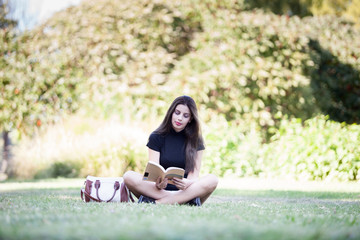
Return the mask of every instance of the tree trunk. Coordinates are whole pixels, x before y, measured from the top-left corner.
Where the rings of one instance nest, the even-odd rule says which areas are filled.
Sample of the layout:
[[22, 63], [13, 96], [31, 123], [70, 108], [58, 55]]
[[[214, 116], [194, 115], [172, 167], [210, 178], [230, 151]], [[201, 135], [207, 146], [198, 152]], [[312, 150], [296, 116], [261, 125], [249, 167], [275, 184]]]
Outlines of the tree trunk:
[[9, 135], [9, 131], [3, 131], [3, 143], [4, 141], [3, 148], [3, 153], [2, 160], [0, 168], [0, 181], [3, 180], [5, 180], [7, 177], [7, 172], [10, 160], [11, 160], [11, 154], [10, 150], [11, 142]]

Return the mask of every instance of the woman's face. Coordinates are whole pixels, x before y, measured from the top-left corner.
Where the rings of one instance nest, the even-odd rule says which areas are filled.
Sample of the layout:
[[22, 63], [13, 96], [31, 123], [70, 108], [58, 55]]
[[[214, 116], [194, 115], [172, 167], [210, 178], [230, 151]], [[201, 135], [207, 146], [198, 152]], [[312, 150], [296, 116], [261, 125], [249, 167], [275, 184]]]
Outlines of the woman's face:
[[177, 132], [179, 132], [183, 130], [189, 122], [191, 118], [191, 113], [189, 108], [188, 107], [188, 106], [181, 104], [180, 104], [176, 106], [175, 110], [172, 115], [172, 123], [173, 129]]

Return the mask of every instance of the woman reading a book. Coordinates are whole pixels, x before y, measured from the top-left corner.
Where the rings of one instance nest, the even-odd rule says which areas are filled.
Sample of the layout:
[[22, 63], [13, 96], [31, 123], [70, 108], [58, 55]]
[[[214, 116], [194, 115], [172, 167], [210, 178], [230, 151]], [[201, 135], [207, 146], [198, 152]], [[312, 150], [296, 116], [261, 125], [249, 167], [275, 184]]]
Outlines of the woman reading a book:
[[172, 184], [168, 183], [168, 179], [157, 178], [156, 182], [144, 181], [142, 174], [131, 171], [125, 173], [124, 176], [125, 183], [129, 190], [139, 198], [139, 203], [176, 204], [174, 203], [199, 206], [205, 202], [217, 186], [218, 180], [216, 176], [210, 174], [200, 178], [199, 175], [204, 148], [205, 149], [200, 126], [196, 105], [193, 99], [188, 96], [182, 96], [175, 99], [169, 108], [163, 121], [160, 125], [150, 136], [147, 145], [149, 153], [149, 161], [159, 164], [165, 169], [172, 167], [176, 167], [185, 169], [185, 174], [184, 178], [172, 178]]

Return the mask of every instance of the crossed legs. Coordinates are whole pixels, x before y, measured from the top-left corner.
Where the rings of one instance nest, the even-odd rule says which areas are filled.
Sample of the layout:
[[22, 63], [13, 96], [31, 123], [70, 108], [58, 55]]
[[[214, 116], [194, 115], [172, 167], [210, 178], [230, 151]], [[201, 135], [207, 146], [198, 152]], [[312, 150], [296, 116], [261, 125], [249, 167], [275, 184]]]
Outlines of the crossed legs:
[[133, 171], [129, 171], [124, 174], [124, 180], [126, 185], [133, 194], [138, 198], [143, 195], [156, 199], [156, 203], [163, 204], [174, 204], [176, 203], [181, 204], [185, 203], [194, 198], [199, 197], [202, 204], [204, 203], [216, 188], [218, 183], [217, 177], [211, 174], [205, 176], [199, 179], [184, 190], [175, 191], [171, 191], [161, 190], [157, 189], [154, 182], [142, 181], [142, 175]]

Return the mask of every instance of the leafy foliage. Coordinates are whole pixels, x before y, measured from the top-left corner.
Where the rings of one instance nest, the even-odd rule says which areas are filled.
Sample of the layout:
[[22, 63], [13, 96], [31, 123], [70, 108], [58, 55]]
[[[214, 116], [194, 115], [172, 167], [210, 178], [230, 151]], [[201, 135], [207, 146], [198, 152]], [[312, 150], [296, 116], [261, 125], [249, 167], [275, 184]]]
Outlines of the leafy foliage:
[[[164, 2], [143, 0], [132, 3], [117, 4], [111, 1], [86, 1], [81, 5], [59, 13], [44, 25], [20, 38], [21, 43], [15, 51], [18, 65], [9, 67], [9, 71], [4, 71], [3, 84], [7, 92], [2, 95], [9, 102], [3, 102], [4, 113], [2, 122], [10, 127], [19, 127], [24, 122], [41, 123], [42, 118], [46, 120], [65, 110], [77, 110], [79, 100], [88, 105], [95, 114], [133, 116], [137, 119], [155, 118], [165, 112], [168, 100], [185, 93], [194, 96], [203, 109], [209, 109], [210, 113], [204, 118], [207, 122], [213, 114], [222, 114], [229, 121], [240, 125], [254, 120], [267, 136], [271, 128], [278, 125], [277, 117], [286, 115], [304, 119], [315, 116], [321, 108], [327, 115], [334, 106], [324, 107], [322, 103], [327, 100], [320, 99], [315, 82], [323, 81], [321, 71], [326, 61], [326, 50], [339, 60], [333, 76], [338, 76], [345, 71], [354, 73], [345, 75], [354, 87], [351, 104], [344, 100], [344, 108], [357, 113], [357, 89], [359, 58], [358, 48], [349, 46], [344, 50], [349, 41], [355, 45], [360, 34], [349, 24], [335, 18], [322, 17], [301, 19], [297, 17], [279, 16], [258, 11], [246, 12], [246, 3], [227, 1], [220, 3], [205, 1]], [[322, 50], [317, 52], [308, 44], [317, 40]], [[14, 91], [22, 94], [17, 102], [14, 98]], [[348, 120], [332, 114], [333, 119]], [[349, 90], [338, 87], [341, 94]], [[357, 118], [350, 118], [349, 122], [356, 122]], [[338, 101], [334, 99], [332, 105], [337, 105]]]
[[[171, 67], [175, 58], [188, 52], [188, 45], [192, 32], [198, 29], [197, 23], [183, 24], [188, 19], [183, 19], [180, 12], [170, 9], [166, 5], [145, 1], [139, 2], [138, 5], [130, 3], [118, 4], [111, 1], [94, 1], [77, 8], [72, 8], [65, 12], [60, 13], [52, 20], [38, 29], [17, 38], [6, 31], [2, 33], [5, 44], [1, 44], [6, 55], [2, 56], [1, 81], [2, 93], [1, 110], [1, 121], [8, 130], [12, 128], [21, 128], [24, 123], [40, 125], [42, 120], [47, 121], [67, 109], [73, 111], [77, 109], [79, 99], [105, 101], [113, 96], [121, 96], [125, 93], [132, 100], [137, 101], [137, 95], [152, 97], [157, 93], [155, 86], [162, 84], [166, 80], [165, 75]], [[146, 89], [154, 89], [153, 94]], [[128, 106], [120, 106], [121, 111]], [[140, 108], [139, 103], [134, 106]]]
[[325, 112], [329, 114], [331, 118], [341, 122], [356, 123], [360, 122], [360, 72], [349, 63], [345, 64], [337, 57], [331, 54], [329, 51], [322, 49], [316, 41], [312, 41], [311, 44], [314, 51], [317, 55], [316, 57], [317, 69], [312, 69], [312, 83], [317, 102], [320, 108]]
[[[161, 2], [151, 1], [125, 2], [121, 4], [111, 1], [93, 1], [84, 3], [82, 7], [72, 8], [65, 12], [60, 13], [43, 27], [34, 32], [36, 41], [41, 44], [36, 44], [34, 51], [46, 51], [50, 48], [53, 52], [65, 54], [67, 59], [71, 59], [75, 64], [71, 67], [83, 76], [81, 80], [86, 83], [82, 93], [83, 99], [94, 101], [103, 107], [114, 112], [128, 113], [130, 105], [132, 106], [130, 115], [143, 117], [150, 113], [154, 110], [152, 106], [160, 106], [157, 102], [168, 96], [163, 85], [169, 80], [167, 75], [175, 64], [176, 59], [188, 52], [190, 48], [189, 43], [192, 37], [193, 32], [201, 30], [196, 19], [186, 15], [175, 8]], [[74, 20], [67, 20], [69, 15], [78, 17]]]
[[271, 1], [263, 0], [249, 0], [247, 1], [242, 1], [245, 3], [246, 9], [261, 8], [279, 15], [297, 15], [301, 17], [310, 16], [310, 15], [314, 16], [333, 15], [346, 18], [359, 26], [360, 22], [360, 0], [351, 0], [347, 1], [339, 0], [275, 0]]
[[[180, 79], [187, 80], [185, 87], [189, 89], [190, 94], [196, 97], [200, 103], [220, 114], [224, 115], [227, 121], [231, 121], [244, 124], [253, 121], [257, 122], [265, 131], [276, 124], [276, 116], [288, 115], [300, 117], [305, 119], [310, 117], [318, 111], [309, 85], [310, 79], [303, 72], [303, 64], [311, 65], [312, 61], [306, 52], [307, 41], [306, 37], [300, 37], [295, 28], [300, 24], [300, 19], [294, 18], [290, 21], [285, 17], [280, 17], [273, 15], [266, 15], [261, 12], [250, 13], [246, 12], [237, 13], [234, 9], [222, 9], [217, 11], [214, 16], [207, 20], [204, 26], [205, 31], [198, 36], [193, 42], [194, 47], [197, 51], [184, 57], [173, 72], [175, 80], [183, 85]], [[204, 86], [201, 89], [197, 88], [198, 85]]]
[[0, 119], [1, 125], [0, 130], [4, 130], [9, 131], [13, 129], [32, 130], [36, 127], [41, 126], [43, 121], [53, 121], [63, 111], [76, 109], [77, 105], [74, 101], [78, 95], [77, 90], [82, 86], [73, 79], [73, 69], [67, 67], [69, 63], [60, 56], [48, 55], [48, 52], [32, 52], [28, 45], [29, 37], [27, 34], [20, 37], [16, 36], [15, 31], [5, 29], [0, 32], [0, 36], [1, 41], [0, 45], [2, 56], [0, 59], [1, 68], [0, 73], [1, 98], [0, 103]]
[[270, 144], [266, 145], [262, 154], [262, 158], [265, 162], [265, 165], [270, 167], [269, 171], [276, 175], [289, 175], [300, 179], [315, 180], [339, 180], [343, 181], [360, 179], [360, 152], [357, 145], [360, 139], [360, 129], [359, 125], [348, 125], [330, 121], [323, 117], [319, 117], [305, 121], [303, 126], [300, 120], [294, 119], [290, 121], [284, 120], [279, 130]]
[[135, 126], [121, 124], [117, 122], [106, 122], [88, 118], [84, 120], [77, 117], [71, 117], [64, 123], [49, 127], [45, 131], [41, 131], [34, 137], [24, 137], [19, 145], [14, 147], [15, 156], [12, 171], [15, 176], [22, 179], [31, 178], [74, 177], [84, 177], [88, 175], [117, 176], [123, 175], [125, 171], [130, 170], [142, 171], [147, 159], [145, 145], [148, 136], [142, 131]]
[[1, 1], [0, 6], [0, 29], [12, 28], [13, 27], [17, 25], [16, 21], [12, 20], [7, 18], [7, 15], [9, 11], [5, 2], [4, 4], [3, 1]]
[[259, 176], [264, 170], [264, 165], [261, 158], [259, 150], [262, 148], [262, 138], [259, 132], [255, 130], [254, 126], [249, 126], [253, 131], [245, 131], [238, 127], [229, 125], [226, 121], [218, 121], [210, 123], [206, 127], [205, 134], [206, 144], [206, 148], [202, 171], [204, 173], [210, 172], [219, 176], [233, 176], [240, 177]]
[[[203, 26], [204, 32], [198, 34], [192, 43], [196, 51], [184, 57], [172, 73], [178, 84], [178, 88], [182, 87], [208, 108], [212, 109], [218, 114], [223, 114], [228, 121], [244, 124], [256, 121], [263, 131], [271, 134], [272, 126], [278, 126], [279, 117], [286, 115], [303, 119], [307, 119], [316, 115], [321, 111], [337, 121], [358, 122], [358, 113], [360, 96], [358, 92], [360, 57], [359, 49], [355, 44], [360, 32], [342, 20], [331, 17], [308, 18], [302, 19], [295, 17], [278, 16], [264, 13], [260, 11], [252, 12], [240, 12], [235, 8], [223, 8], [216, 11], [205, 21]], [[313, 42], [321, 46], [320, 50], [314, 50]], [[324, 68], [331, 68], [331, 74], [325, 73]], [[332, 66], [328, 63], [329, 53]], [[204, 87], [198, 89], [199, 84]]]
[[[0, 107], [1, 128], [7, 130], [15, 128], [32, 130], [48, 121], [57, 121], [60, 113], [73, 112], [81, 107], [86, 116], [110, 119], [117, 114], [119, 122], [159, 122], [172, 99], [179, 95], [186, 94], [194, 97], [199, 106], [202, 119], [212, 128], [205, 133], [210, 153], [204, 169], [211, 169], [219, 175], [256, 176], [267, 173], [269, 165], [264, 152], [275, 140], [270, 137], [278, 133], [283, 117], [311, 119], [320, 114], [329, 115], [331, 119], [359, 124], [359, 112], [360, 96], [359, 91], [360, 51], [358, 40], [360, 32], [350, 21], [334, 16], [301, 17], [286, 15], [277, 15], [259, 10], [253, 10], [248, 1], [215, 1], [211, 0], [165, 1], [139, 0], [134, 2], [101, 0], [97, 1], [84, 1], [80, 6], [70, 8], [57, 14], [45, 24], [32, 31], [18, 37], [11, 31], [2, 31], [0, 83], [1, 90]], [[124, 169], [120, 165], [112, 172], [108, 167], [118, 158], [125, 158], [133, 168], [139, 167], [144, 155], [128, 148], [134, 145], [133, 140], [125, 138], [124, 143], [118, 153], [111, 150], [116, 145], [96, 149], [100, 152], [89, 152], [84, 156], [67, 156], [60, 160], [76, 167], [79, 161], [81, 168], [98, 173], [121, 173]], [[58, 168], [59, 159], [50, 157], [47, 165], [41, 165], [41, 169]], [[350, 155], [350, 169], [357, 170], [356, 155]], [[344, 177], [337, 174], [338, 179], [357, 179], [357, 173]], [[326, 178], [326, 173], [322, 175], [311, 172], [313, 178]], [[344, 128], [344, 134], [351, 134], [351, 128]], [[343, 160], [337, 156], [333, 161], [339, 163]], [[302, 154], [302, 161], [307, 158]]]
[[[251, 176], [255, 176], [289, 178], [296, 178], [302, 180], [327, 180], [348, 181], [360, 179], [360, 152], [357, 146], [360, 139], [360, 129], [359, 125], [349, 125], [332, 121], [322, 115], [315, 118], [307, 120], [303, 123], [300, 119], [294, 119], [290, 120], [284, 119], [281, 122], [281, 126], [276, 132], [269, 143], [265, 144], [261, 143], [261, 138], [256, 131], [246, 134], [244, 134], [234, 128], [229, 128], [223, 127], [216, 129], [213, 134], [207, 135], [209, 153], [204, 164], [206, 171], [212, 171], [220, 176], [234, 176], [238, 177]], [[230, 134], [231, 130], [237, 132], [237, 134]], [[215, 136], [222, 136], [221, 141]]]

